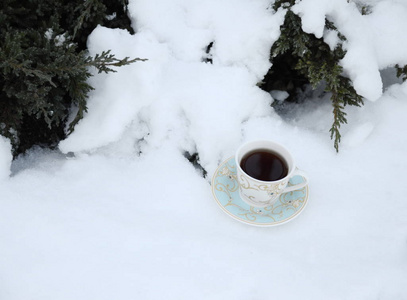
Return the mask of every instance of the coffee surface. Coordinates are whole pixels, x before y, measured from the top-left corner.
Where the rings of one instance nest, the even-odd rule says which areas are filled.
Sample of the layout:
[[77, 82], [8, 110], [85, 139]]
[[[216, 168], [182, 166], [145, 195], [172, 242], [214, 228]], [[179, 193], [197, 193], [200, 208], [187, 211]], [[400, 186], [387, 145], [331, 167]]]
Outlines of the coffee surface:
[[275, 181], [283, 178], [287, 175], [288, 171], [288, 167], [284, 160], [274, 153], [266, 150], [256, 150], [246, 154], [241, 160], [240, 165], [243, 171], [250, 176], [256, 179], [264, 181]]

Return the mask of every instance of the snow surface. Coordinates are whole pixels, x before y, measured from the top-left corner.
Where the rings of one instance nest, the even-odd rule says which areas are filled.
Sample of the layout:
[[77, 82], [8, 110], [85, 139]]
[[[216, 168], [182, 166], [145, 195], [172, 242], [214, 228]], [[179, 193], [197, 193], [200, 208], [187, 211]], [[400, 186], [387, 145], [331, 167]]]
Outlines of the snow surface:
[[12, 148], [9, 140], [2, 136], [0, 136], [0, 181], [2, 180], [6, 180], [9, 176], [10, 174], [10, 170], [11, 166], [12, 156], [11, 152]]
[[[10, 142], [0, 137], [0, 183], [2, 192], [0, 200], [0, 300], [46, 299], [315, 299], [407, 299], [407, 186], [405, 182], [407, 143], [403, 122], [407, 111], [407, 84], [396, 80], [390, 65], [407, 59], [403, 39], [394, 44], [394, 40], [380, 34], [405, 35], [405, 18], [399, 18], [406, 9], [404, 1], [371, 1], [373, 14], [355, 20], [369, 35], [365, 40], [348, 40], [348, 60], [342, 63], [354, 80], [360, 79], [359, 89], [378, 99], [360, 108], [347, 107], [349, 124], [340, 128], [343, 136], [339, 155], [335, 153], [328, 133], [332, 120], [329, 96], [313, 97], [303, 105], [289, 107], [281, 117], [269, 106], [273, 99], [255, 85], [269, 69], [268, 50], [277, 38], [285, 11], [273, 14], [267, 1], [233, 0], [211, 1], [171, 0], [130, 0], [130, 12], [136, 32], [133, 36], [122, 30], [97, 27], [87, 42], [92, 54], [109, 49], [119, 57], [141, 57], [149, 60], [120, 68], [117, 73], [95, 75], [90, 82], [95, 88], [89, 100], [89, 112], [69, 138], [60, 144], [60, 152], [35, 148], [11, 163]], [[291, 150], [300, 168], [310, 173], [310, 201], [303, 213], [290, 223], [270, 228], [256, 228], [235, 221], [220, 210], [211, 194], [210, 179], [218, 164], [232, 155], [241, 142], [260, 138], [273, 139]], [[340, 30], [352, 27], [343, 20], [345, 12], [332, 9], [345, 7], [346, 12], [357, 9], [346, 1], [329, 1], [330, 5], [323, 5], [322, 1], [303, 0], [297, 11], [304, 15], [313, 12], [316, 22], [320, 16], [332, 14]], [[199, 152], [200, 163], [208, 173], [206, 179], [184, 156]], [[214, 64], [202, 62], [208, 55], [205, 48], [214, 41], [210, 54]], [[320, 25], [309, 22], [307, 29], [317, 34]], [[351, 71], [352, 54], [361, 61]], [[389, 13], [400, 11], [388, 26]]]
[[[325, 21], [326, 18], [334, 22], [338, 29], [348, 40], [343, 44], [347, 52], [342, 62], [344, 69], [352, 80], [356, 91], [367, 99], [373, 101], [377, 100], [382, 95], [382, 81], [380, 75], [380, 70], [398, 64], [402, 66], [407, 65], [407, 59], [405, 50], [407, 46], [407, 34], [404, 29], [407, 25], [407, 2], [395, 0], [367, 1], [370, 14], [362, 15], [354, 1], [334, 0], [303, 0], [294, 6], [293, 11], [302, 17], [302, 28], [305, 32], [312, 33], [319, 37], [323, 37]], [[331, 37], [329, 37], [327, 43], [331, 46]]]

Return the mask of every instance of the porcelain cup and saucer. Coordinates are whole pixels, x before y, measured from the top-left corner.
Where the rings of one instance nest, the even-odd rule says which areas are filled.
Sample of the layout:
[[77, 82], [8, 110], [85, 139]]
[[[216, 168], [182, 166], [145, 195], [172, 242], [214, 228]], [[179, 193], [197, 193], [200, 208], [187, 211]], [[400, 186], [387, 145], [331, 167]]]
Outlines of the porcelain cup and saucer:
[[[273, 141], [267, 140], [256, 140], [245, 143], [238, 148], [234, 156], [221, 163], [215, 172], [212, 179], [212, 189], [215, 200], [225, 213], [237, 220], [251, 225], [260, 226], [273, 226], [282, 224], [291, 220], [302, 212], [308, 200], [308, 175], [303, 171], [297, 168], [290, 152], [282, 145]], [[285, 165], [286, 171], [283, 175], [283, 177], [272, 180], [262, 180], [254, 177], [248, 174], [248, 170], [244, 170], [241, 164], [243, 159], [251, 153], [255, 153], [257, 151], [267, 151], [278, 156]]]

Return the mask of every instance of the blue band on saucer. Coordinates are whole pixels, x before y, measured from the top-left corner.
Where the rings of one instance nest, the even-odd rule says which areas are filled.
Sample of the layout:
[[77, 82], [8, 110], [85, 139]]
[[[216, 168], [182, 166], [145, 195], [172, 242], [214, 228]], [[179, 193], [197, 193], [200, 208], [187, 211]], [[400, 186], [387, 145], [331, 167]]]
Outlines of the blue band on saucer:
[[[262, 208], [253, 207], [249, 205], [241, 199], [239, 194], [238, 183], [236, 179], [236, 164], [233, 156], [219, 165], [212, 179], [212, 191], [216, 201], [223, 211], [233, 218], [244, 223], [256, 226], [274, 226], [283, 224], [291, 220], [300, 214], [306, 205], [308, 198], [308, 186], [293, 192], [282, 194], [276, 202], [272, 205]], [[297, 184], [305, 181], [301, 176], [296, 176], [289, 180], [289, 185]]]

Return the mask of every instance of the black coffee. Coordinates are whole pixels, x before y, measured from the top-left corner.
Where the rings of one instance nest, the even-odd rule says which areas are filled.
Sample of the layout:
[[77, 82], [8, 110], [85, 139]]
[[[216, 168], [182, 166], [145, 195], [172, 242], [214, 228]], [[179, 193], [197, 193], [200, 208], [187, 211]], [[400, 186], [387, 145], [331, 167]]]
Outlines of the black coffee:
[[286, 163], [281, 157], [274, 153], [267, 150], [256, 150], [246, 154], [241, 160], [240, 165], [243, 171], [250, 176], [256, 179], [264, 181], [275, 181], [284, 178], [288, 172], [288, 168]]

